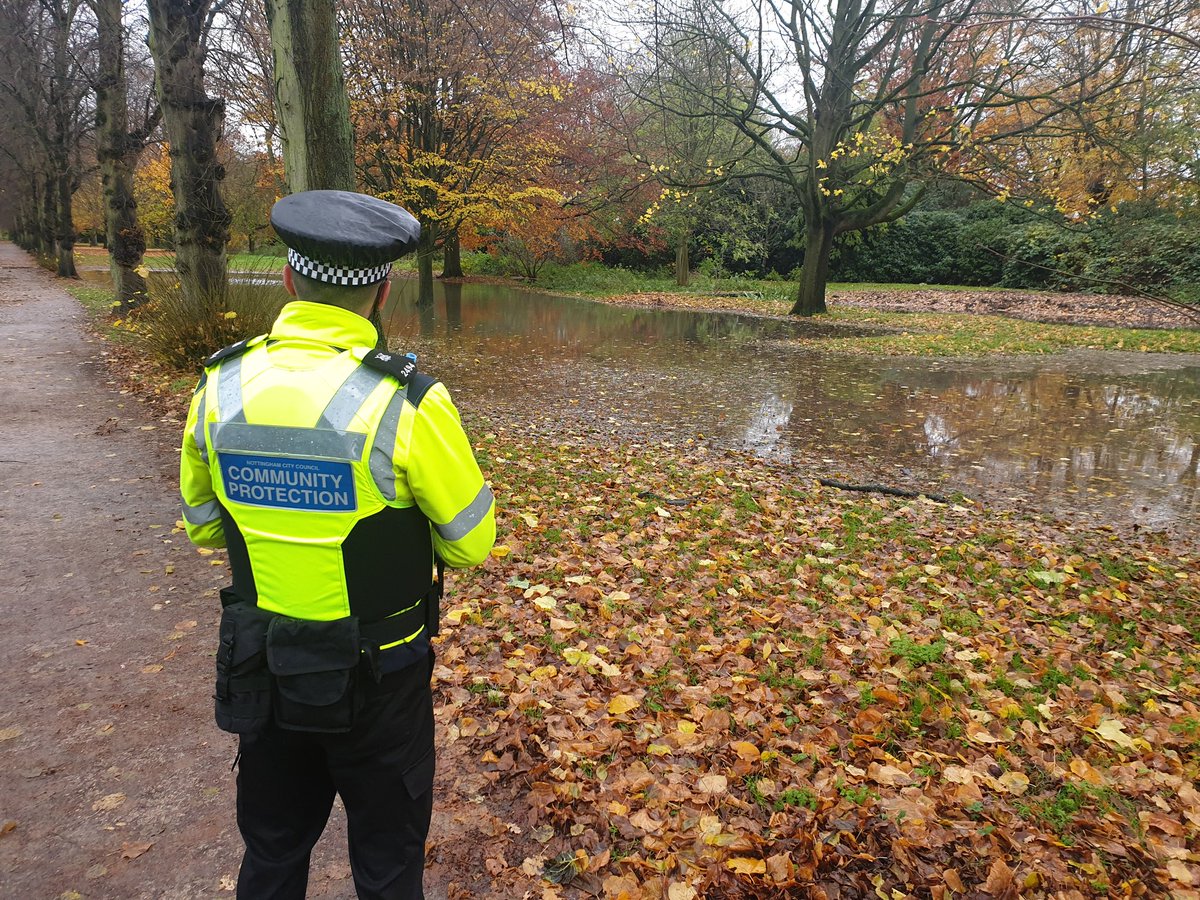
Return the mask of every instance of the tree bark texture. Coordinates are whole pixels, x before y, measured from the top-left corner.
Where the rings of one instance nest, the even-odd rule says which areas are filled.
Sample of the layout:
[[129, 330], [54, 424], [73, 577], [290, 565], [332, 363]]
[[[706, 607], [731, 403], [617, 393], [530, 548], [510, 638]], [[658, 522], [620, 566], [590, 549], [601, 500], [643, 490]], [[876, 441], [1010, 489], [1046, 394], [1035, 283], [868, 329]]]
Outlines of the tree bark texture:
[[150, 46], [155, 65], [157, 89], [172, 161], [171, 182], [175, 205], [176, 266], [184, 299], [193, 309], [223, 308], [227, 295], [226, 245], [229, 238], [231, 218], [222, 200], [219, 186], [226, 173], [216, 158], [215, 147], [224, 122], [224, 101], [205, 94], [203, 37], [210, 0], [149, 0]]
[[40, 227], [42, 253], [48, 256], [55, 255], [57, 251], [57, 236], [56, 232], [57, 210], [56, 196], [57, 184], [54, 174], [45, 174], [43, 180], [41, 197], [42, 211]]
[[689, 245], [691, 234], [690, 229], [680, 235], [677, 241], [675, 268], [675, 278], [677, 286], [688, 286], [690, 279]]
[[274, 64], [274, 93], [283, 151], [285, 173], [289, 192], [322, 189], [355, 190], [355, 162], [349, 108], [339, 47], [335, 0], [266, 0]]
[[423, 226], [417, 249], [418, 275], [418, 294], [417, 303], [419, 307], [432, 307], [434, 302], [434, 290], [433, 266], [435, 251], [436, 236], [434, 226]]
[[806, 225], [805, 255], [796, 302], [788, 314], [808, 316], [827, 312], [825, 297], [835, 230], [833, 223], [823, 222], [816, 222]]
[[98, 157], [102, 179], [106, 237], [115, 299], [122, 314], [146, 299], [146, 282], [136, 270], [142, 263], [146, 247], [145, 236], [137, 217], [137, 206], [133, 191], [133, 173], [142, 144], [129, 134], [128, 121], [121, 0], [95, 0], [98, 29], [99, 77], [96, 85]]
[[54, 21], [53, 74], [49, 87], [50, 113], [52, 124], [49, 158], [53, 171], [53, 187], [49, 190], [53, 195], [54, 210], [55, 248], [57, 259], [57, 274], [61, 277], [78, 278], [73, 256], [75, 237], [72, 209], [73, 182], [75, 175], [70, 158], [72, 147], [72, 111], [69, 93], [70, 61], [68, 50], [71, 28], [77, 9], [75, 5], [57, 3], [46, 8]]
[[441, 278], [464, 278], [461, 261], [461, 245], [458, 230], [453, 231], [447, 234], [443, 242], [443, 248], [444, 258]]

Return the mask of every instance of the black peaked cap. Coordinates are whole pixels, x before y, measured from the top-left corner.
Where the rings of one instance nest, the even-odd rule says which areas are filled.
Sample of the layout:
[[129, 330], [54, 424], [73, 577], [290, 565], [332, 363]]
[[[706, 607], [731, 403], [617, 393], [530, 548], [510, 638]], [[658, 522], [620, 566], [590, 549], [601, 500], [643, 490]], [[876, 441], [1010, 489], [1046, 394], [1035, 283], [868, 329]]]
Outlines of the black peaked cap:
[[274, 203], [270, 218], [271, 224], [285, 245], [311, 260], [331, 266], [353, 269], [366, 269], [384, 265], [415, 249], [422, 228], [414, 216], [400, 206], [365, 194], [336, 190], [312, 190], [287, 196]]

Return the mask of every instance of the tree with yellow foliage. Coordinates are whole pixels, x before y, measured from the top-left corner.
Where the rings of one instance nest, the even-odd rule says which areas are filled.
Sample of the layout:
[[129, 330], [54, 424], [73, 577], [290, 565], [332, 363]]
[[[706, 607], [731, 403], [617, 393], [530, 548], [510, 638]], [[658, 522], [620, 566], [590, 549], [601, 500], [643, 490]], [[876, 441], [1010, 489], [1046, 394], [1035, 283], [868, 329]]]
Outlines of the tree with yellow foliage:
[[[554, 20], [535, 0], [515, 4], [493, 0], [407, 0], [382, 10], [364, 0], [347, 3], [348, 29], [357, 37], [348, 47], [348, 89], [356, 132], [359, 173], [367, 190], [412, 210], [423, 226], [417, 254], [420, 300], [432, 301], [433, 257], [439, 243], [456, 250], [459, 230], [519, 215], [527, 192], [541, 176], [554, 149], [534, 134], [533, 125], [562, 100], [563, 85], [553, 58]], [[487, 23], [486, 34], [474, 23]]]

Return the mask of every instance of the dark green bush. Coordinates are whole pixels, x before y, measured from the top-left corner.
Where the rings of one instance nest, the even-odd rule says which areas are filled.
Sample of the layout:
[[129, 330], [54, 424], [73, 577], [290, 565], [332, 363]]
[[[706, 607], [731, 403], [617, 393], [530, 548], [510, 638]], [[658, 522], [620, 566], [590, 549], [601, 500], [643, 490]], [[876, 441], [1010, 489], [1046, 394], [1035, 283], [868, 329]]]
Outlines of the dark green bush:
[[1101, 289], [1120, 290], [1115, 282], [1193, 302], [1200, 302], [1200, 221], [1196, 216], [1182, 217], [1167, 213], [1122, 207], [1120, 212], [1101, 221], [1092, 234], [1082, 272], [1087, 277], [1105, 282]]
[[1063, 290], [1077, 288], [1080, 284], [1076, 277], [1079, 259], [1078, 252], [1084, 239], [1079, 233], [1067, 231], [1051, 222], [1034, 222], [1021, 228], [1009, 245], [1008, 259], [1004, 262], [1000, 284], [1006, 287]]

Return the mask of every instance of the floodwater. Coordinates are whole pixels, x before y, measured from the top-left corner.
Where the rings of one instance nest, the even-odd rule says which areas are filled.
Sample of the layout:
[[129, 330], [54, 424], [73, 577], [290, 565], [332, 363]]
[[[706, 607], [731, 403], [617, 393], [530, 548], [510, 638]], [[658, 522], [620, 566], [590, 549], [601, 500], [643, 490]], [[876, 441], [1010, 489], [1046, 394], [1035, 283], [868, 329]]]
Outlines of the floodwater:
[[1199, 536], [1200, 356], [1082, 351], [1047, 357], [1028, 356], [978, 359], [876, 358], [798, 349], [788, 338], [834, 332], [830, 326], [675, 310], [630, 308], [482, 285], [438, 285], [432, 310], [415, 306], [415, 283], [397, 280], [386, 324], [393, 346], [418, 353], [422, 368], [443, 378], [465, 408], [514, 410], [535, 425], [580, 420], [594, 430], [678, 442], [694, 437], [805, 467], [814, 478], [841, 476], [945, 493], [956, 490], [981, 499], [1004, 497], [1037, 510]]
[[827, 325], [671, 310], [628, 308], [489, 285], [437, 285], [433, 308], [417, 308], [415, 281], [397, 278], [385, 320], [393, 348], [417, 353], [422, 367], [448, 384], [461, 408], [486, 416], [490, 410], [548, 433], [568, 422], [591, 432], [679, 444], [692, 439], [749, 451], [802, 468], [815, 477], [847, 478], [1018, 503], [1034, 511], [1171, 531], [1184, 539], [1200, 539], [1200, 356], [1079, 351], [1059, 355], [972, 359], [880, 358], [798, 349], [789, 338], [844, 332]]

